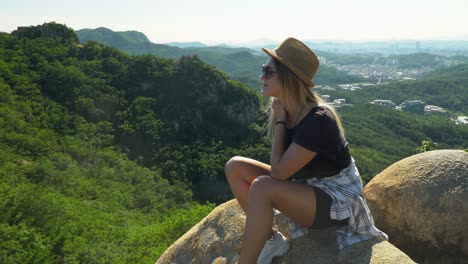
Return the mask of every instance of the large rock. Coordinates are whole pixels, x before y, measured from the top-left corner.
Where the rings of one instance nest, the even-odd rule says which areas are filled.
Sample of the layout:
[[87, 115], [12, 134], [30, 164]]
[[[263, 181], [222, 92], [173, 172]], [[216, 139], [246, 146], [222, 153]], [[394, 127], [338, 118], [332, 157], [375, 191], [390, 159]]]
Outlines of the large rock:
[[423, 153], [409, 157], [395, 163], [376, 176], [365, 186], [364, 193], [375, 220], [376, 226], [388, 234], [391, 242], [419, 262], [428, 263], [467, 263], [468, 257], [468, 153], [460, 150], [437, 150]]
[[[241, 246], [245, 221], [245, 216], [235, 199], [217, 207], [204, 219], [185, 234], [166, 250], [156, 264], [175, 263], [185, 264], [190, 263], [208, 264], [213, 263], [237, 263]], [[386, 241], [374, 239], [356, 244], [340, 252], [338, 250], [334, 228], [320, 230], [316, 230], [305, 236], [291, 240], [290, 249], [284, 256], [275, 259], [273, 263], [290, 263], [295, 264], [306, 263], [311, 264], [318, 263], [322, 264], [335, 263], [414, 263], [408, 256]], [[287, 223], [284, 217], [280, 217], [277, 221], [280, 230], [286, 233]]]

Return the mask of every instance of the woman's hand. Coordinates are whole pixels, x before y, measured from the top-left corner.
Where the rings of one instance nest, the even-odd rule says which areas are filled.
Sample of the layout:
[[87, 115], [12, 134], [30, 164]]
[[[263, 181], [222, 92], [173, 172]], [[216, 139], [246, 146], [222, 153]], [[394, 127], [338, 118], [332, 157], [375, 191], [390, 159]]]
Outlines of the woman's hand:
[[286, 111], [284, 107], [277, 98], [274, 98], [273, 100], [272, 107], [276, 115], [276, 121], [286, 121], [286, 117], [287, 117]]

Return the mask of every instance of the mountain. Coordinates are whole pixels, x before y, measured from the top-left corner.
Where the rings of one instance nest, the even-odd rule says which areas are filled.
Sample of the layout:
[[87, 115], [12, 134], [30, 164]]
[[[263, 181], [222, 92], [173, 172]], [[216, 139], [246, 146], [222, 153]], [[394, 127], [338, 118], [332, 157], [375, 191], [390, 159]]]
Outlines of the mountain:
[[[125, 51], [132, 55], [145, 54], [151, 54], [166, 58], [177, 59], [186, 54], [183, 49], [163, 44], [156, 44], [149, 41], [147, 37], [143, 33], [135, 31], [116, 32], [103, 27], [95, 29], [85, 29], [74, 31], [82, 44], [89, 41], [94, 41]], [[136, 36], [136, 38], [132, 40], [132, 36]]]
[[207, 47], [207, 45], [203, 43], [199, 42], [171, 42], [169, 43], [165, 43], [165, 45], [173, 46], [181, 48], [194, 47]]
[[134, 44], [139, 43], [150, 43], [149, 39], [142, 33], [137, 31], [128, 31], [116, 32], [104, 27], [102, 27], [95, 29], [83, 29], [75, 31], [75, 32], [82, 43], [91, 40], [97, 41], [106, 45], [110, 45], [111, 43], [114, 45], [128, 45], [129, 42]]
[[[76, 31], [77, 35], [83, 43], [90, 40], [96, 41], [122, 50], [132, 55], [145, 54], [151, 54], [160, 57], [177, 59], [185, 55], [196, 55], [202, 60], [210, 64], [227, 73], [232, 78], [240, 81], [246, 84], [255, 91], [261, 91], [261, 82], [258, 77], [261, 73], [261, 65], [265, 63], [268, 58], [261, 50], [255, 50], [247, 48], [236, 48], [223, 45], [200, 47], [190, 47], [182, 48], [161, 44], [155, 44], [150, 42], [138, 43], [123, 40], [117, 36], [112, 38], [112, 31], [106, 31], [109, 37], [103, 38], [98, 34], [90, 34], [88, 30], [88, 36], [94, 36], [94, 38], [85, 38], [82, 31]], [[363, 81], [362, 78], [345, 74], [336, 74], [336, 68], [323, 65], [319, 70], [314, 80], [316, 84], [337, 84]], [[120, 40], [113, 43], [112, 39]]]
[[233, 47], [247, 47], [252, 49], [259, 50], [263, 47], [273, 48], [280, 44], [280, 41], [272, 40], [273, 39], [261, 38], [263, 39], [258, 39], [250, 41], [231, 41], [225, 45]]
[[[157, 44], [149, 42], [135, 42], [120, 38], [118, 33], [109, 30], [105, 30], [107, 37], [103, 38], [99, 33], [103, 30], [96, 29], [97, 33], [93, 33], [95, 30], [76, 31], [78, 37], [82, 43], [90, 40], [99, 42], [122, 50], [132, 55], [147, 54], [151, 54], [160, 57], [174, 59], [178, 59], [185, 55], [196, 55], [205, 61], [228, 73], [233, 78], [239, 80], [256, 90], [260, 89], [261, 86], [258, 77], [260, 71], [259, 68], [265, 59], [259, 56], [255, 56], [258, 52], [245, 48], [233, 48], [222, 46], [214, 46], [210, 47], [206, 46], [193, 47], [190, 43], [176, 44], [172, 46], [164, 44]], [[191, 42], [195, 44], [200, 42]], [[237, 61], [238, 57], [241, 61]], [[248, 63], [244, 63], [247, 59]], [[183, 48], [180, 46], [186, 46]], [[236, 56], [238, 54], [241, 56]]]

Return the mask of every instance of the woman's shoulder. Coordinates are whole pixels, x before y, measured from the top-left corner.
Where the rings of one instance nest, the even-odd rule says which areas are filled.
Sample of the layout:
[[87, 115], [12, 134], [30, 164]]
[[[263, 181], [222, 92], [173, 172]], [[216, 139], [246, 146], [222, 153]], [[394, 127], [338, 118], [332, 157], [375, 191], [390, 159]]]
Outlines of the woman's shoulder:
[[308, 114], [306, 119], [310, 120], [308, 121], [317, 119], [324, 120], [329, 119], [334, 120], [333, 114], [331, 109], [329, 105], [325, 104], [321, 104], [313, 107], [312, 108]]
[[335, 121], [332, 114], [330, 108], [329, 110], [329, 106], [322, 104], [313, 106], [312, 107], [303, 119], [293, 128], [291, 130], [305, 129], [306, 128], [308, 129], [323, 125], [328, 125], [334, 123]]

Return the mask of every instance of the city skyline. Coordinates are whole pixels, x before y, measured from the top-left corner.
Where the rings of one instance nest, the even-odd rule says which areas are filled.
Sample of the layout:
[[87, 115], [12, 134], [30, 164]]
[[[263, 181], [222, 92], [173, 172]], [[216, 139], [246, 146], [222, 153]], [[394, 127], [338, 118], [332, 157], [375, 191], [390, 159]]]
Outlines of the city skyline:
[[397, 0], [391, 1], [374, 1], [368, 0], [346, 1], [331, 0], [318, 3], [302, 0], [280, 1], [269, 1], [261, 0], [253, 2], [246, 0], [233, 1], [210, 0], [188, 1], [189, 0], [161, 1], [137, 0], [132, 2], [120, 1], [67, 1], [45, 0], [39, 2], [28, 0], [7, 1], [0, 0], [0, 32], [10, 32], [21, 26], [38, 25], [53, 21], [77, 29], [105, 27], [115, 31], [124, 31], [135, 30], [143, 33], [154, 43], [201, 41], [206, 44], [279, 41], [289, 36], [293, 36], [303, 40], [340, 41], [365, 42], [370, 41], [393, 41], [408, 40], [413, 41], [436, 40], [468, 40], [468, 16], [464, 15], [468, 7], [468, 1], [457, 0], [435, 1], [423, 1], [419, 0], [409, 1]]

